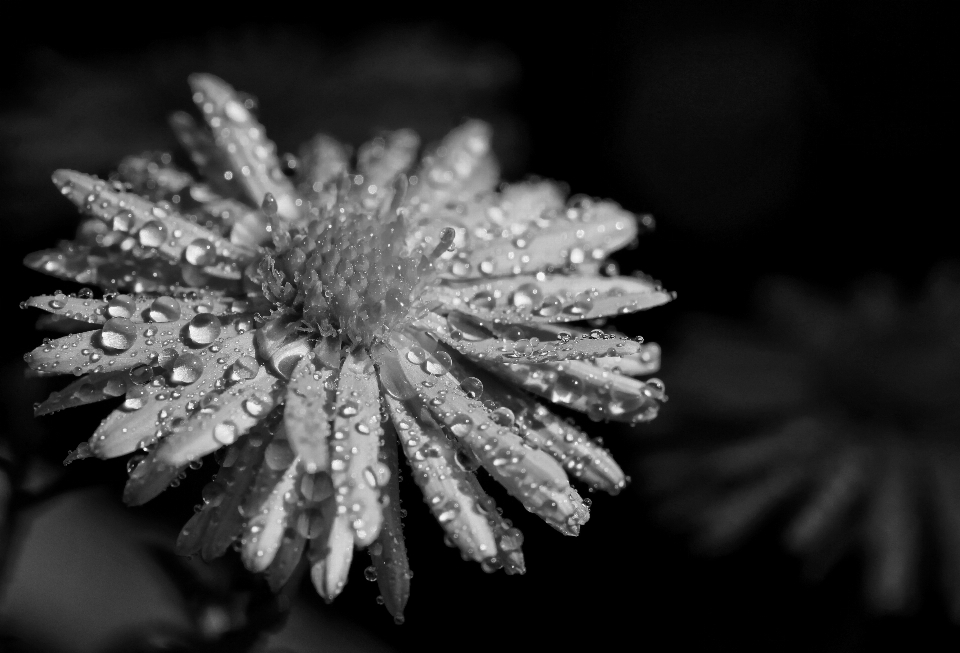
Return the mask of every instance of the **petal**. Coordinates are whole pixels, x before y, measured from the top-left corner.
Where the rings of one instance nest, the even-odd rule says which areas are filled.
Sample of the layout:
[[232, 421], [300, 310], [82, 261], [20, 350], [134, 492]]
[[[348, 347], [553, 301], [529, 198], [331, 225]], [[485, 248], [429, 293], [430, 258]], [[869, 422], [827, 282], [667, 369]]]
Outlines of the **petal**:
[[292, 183], [286, 178], [281, 170], [274, 143], [267, 138], [264, 128], [244, 105], [230, 85], [215, 76], [207, 74], [193, 74], [189, 79], [196, 103], [214, 134], [217, 147], [226, 154], [232, 172], [246, 192], [248, 199], [256, 206], [260, 205], [266, 193], [271, 193], [277, 201], [279, 215], [287, 219], [298, 218], [297, 198]]
[[[596, 330], [574, 336], [567, 332], [556, 333], [533, 326], [489, 322], [478, 320], [462, 314], [451, 314], [446, 321], [435, 313], [421, 317], [420, 323], [431, 326], [431, 332], [445, 343], [470, 359], [490, 363], [538, 362], [591, 359], [608, 356], [615, 357], [630, 356], [640, 351], [640, 343], [625, 337]], [[498, 337], [488, 337], [477, 339], [484, 333]]]
[[241, 541], [241, 557], [246, 567], [253, 572], [262, 572], [273, 563], [287, 530], [296, 514], [296, 504], [299, 499], [298, 484], [302, 475], [299, 459], [294, 459], [276, 482], [263, 502], [258, 505], [250, 506], [247, 514], [251, 515], [244, 527], [244, 535]]
[[363, 189], [361, 196], [378, 196], [389, 190], [395, 177], [408, 170], [415, 159], [420, 141], [416, 133], [407, 128], [387, 133], [362, 146], [358, 151], [357, 160], [358, 171], [363, 177]]
[[951, 617], [955, 622], [960, 621], [960, 472], [960, 461], [955, 454], [950, 456], [931, 456], [928, 463], [932, 469], [933, 493], [936, 508], [935, 513], [935, 527], [939, 544], [940, 562], [942, 573], [941, 580]]
[[390, 477], [383, 486], [383, 521], [378, 538], [368, 549], [377, 573], [377, 582], [387, 610], [397, 621], [402, 621], [404, 609], [409, 598], [411, 574], [402, 529], [399, 487], [399, 465], [396, 434], [393, 428], [386, 428], [379, 454], [380, 461], [390, 472]]
[[314, 207], [326, 206], [335, 196], [335, 192], [326, 193], [327, 186], [333, 183], [349, 170], [349, 154], [347, 148], [332, 137], [319, 133], [302, 146], [299, 153], [299, 161], [297, 169], [298, 189], [300, 194]]
[[379, 389], [372, 362], [364, 350], [358, 349], [348, 355], [340, 372], [337, 393], [330, 466], [337, 499], [338, 515], [345, 515], [355, 534], [357, 545], [363, 547], [373, 542], [379, 533], [382, 517], [379, 501], [381, 484], [391, 472], [378, 459], [379, 442], [381, 437]]
[[152, 201], [169, 200], [176, 195], [181, 195], [173, 201], [181, 201], [181, 197], [189, 201], [189, 188], [197, 183], [190, 174], [173, 164], [171, 155], [166, 153], [160, 154], [149, 153], [142, 155], [133, 155], [125, 157], [117, 167], [116, 178], [128, 185], [129, 190]]
[[310, 473], [329, 470], [330, 456], [330, 444], [329, 440], [336, 396], [337, 370], [317, 366], [308, 356], [304, 356], [297, 365], [287, 386], [284, 415], [284, 426], [293, 450]]
[[494, 500], [482, 490], [472, 470], [475, 466], [472, 455], [459, 453], [437, 423], [427, 414], [414, 415], [404, 402], [386, 394], [385, 399], [390, 409], [392, 419], [415, 481], [420, 488], [425, 501], [450, 540], [460, 549], [464, 556], [492, 568], [496, 566], [490, 561], [498, 561], [505, 565], [508, 573], [521, 573], [525, 571], [523, 556], [519, 546], [522, 539], [518, 530], [510, 528], [497, 512]]
[[353, 558], [354, 538], [354, 533], [349, 523], [349, 517], [345, 514], [338, 514], [333, 518], [327, 542], [327, 551], [324, 557], [313, 563], [311, 570], [311, 579], [318, 592], [326, 601], [330, 602], [339, 595], [347, 581], [349, 569]]
[[451, 282], [441, 283], [435, 291], [445, 308], [452, 308], [490, 320], [497, 318], [513, 322], [531, 321], [542, 322], [574, 322], [644, 310], [665, 304], [676, 297], [675, 293], [666, 292], [658, 282], [636, 277], [604, 277], [579, 274], [551, 274], [547, 275], [522, 275], [471, 283]]
[[[239, 383], [218, 396], [217, 401], [194, 414], [185, 424], [161, 440], [157, 448], [135, 467], [131, 473], [124, 492], [124, 501], [130, 505], [139, 505], [151, 499], [164, 490], [187, 464], [217, 450], [245, 433], [264, 417], [276, 402], [275, 392], [278, 380], [262, 368], [256, 378]], [[251, 405], [257, 408], [251, 412]]]
[[213, 511], [203, 509], [195, 513], [182, 528], [178, 536], [175, 546], [175, 550], [178, 555], [185, 556], [192, 556], [201, 551], [203, 544], [203, 539], [207, 532], [213, 513]]
[[577, 427], [564, 421], [524, 393], [513, 390], [488, 373], [478, 369], [455, 366], [454, 372], [462, 387], [470, 376], [481, 381], [482, 389], [481, 400], [491, 400], [510, 412], [499, 411], [498, 418], [509, 423], [515, 420], [519, 432], [530, 445], [546, 451], [557, 460], [569, 474], [593, 488], [616, 494], [626, 486], [625, 474], [607, 450], [592, 440]]
[[278, 592], [290, 579], [301, 560], [307, 543], [306, 538], [295, 529], [288, 527], [285, 531], [279, 548], [271, 565], [266, 569], [266, 578], [269, 586], [274, 592]]
[[[244, 261], [253, 258], [254, 251], [236, 245], [180, 215], [134, 194], [118, 190], [111, 184], [92, 176], [70, 170], [57, 170], [53, 176], [53, 181], [63, 194], [83, 211], [117, 227], [118, 214], [125, 216], [121, 230], [135, 235], [144, 247], [155, 248], [169, 260], [177, 262], [183, 257], [188, 246], [198, 241], [208, 244], [211, 253], [202, 258], [220, 258], [236, 261]], [[146, 226], [151, 235], [140, 231]]]
[[606, 419], [632, 423], [654, 419], [664, 398], [661, 386], [651, 383], [646, 383], [582, 361], [569, 360], [558, 363], [530, 364], [505, 364], [476, 361], [479, 365], [500, 378], [554, 402], [588, 414], [594, 420]]
[[577, 492], [571, 487], [563, 470], [547, 453], [529, 448], [517, 434], [496, 424], [479, 401], [469, 399], [442, 361], [427, 354], [422, 347], [402, 335], [396, 339], [401, 367], [412, 385], [418, 390], [420, 402], [461, 442], [470, 448], [490, 474], [527, 508], [540, 516], [552, 526], [565, 534], [577, 535], [581, 525], [589, 519], [589, 511]]
[[497, 237], [487, 241], [479, 240], [468, 242], [467, 246], [446, 262], [446, 267], [442, 274], [446, 278], [478, 278], [484, 276], [506, 276], [573, 268], [590, 259], [600, 260], [631, 242], [638, 234], [636, 217], [610, 202], [584, 202], [581, 206], [568, 208], [563, 214], [548, 221], [541, 220], [546, 226], [532, 228], [523, 235], [513, 238]]
[[[43, 295], [29, 298], [23, 303], [24, 307], [37, 308], [59, 316], [93, 324], [102, 324], [112, 317], [124, 317], [136, 323], [153, 321], [149, 318], [149, 310], [157, 295], [118, 295], [109, 300], [60, 295]], [[187, 293], [181, 292], [174, 295], [182, 310], [187, 314], [207, 313], [218, 315], [269, 309], [259, 298], [254, 297], [250, 300], [230, 298], [220, 293], [213, 293], [201, 291], [191, 291]]]
[[70, 408], [118, 397], [124, 394], [133, 384], [128, 371], [112, 371], [87, 375], [75, 381], [62, 390], [53, 392], [46, 400], [35, 407], [33, 415], [38, 416], [50, 414], [66, 408]]
[[253, 358], [253, 332], [249, 332], [224, 340], [215, 352], [213, 347], [193, 352], [203, 367], [199, 376], [193, 383], [182, 386], [165, 383], [163, 377], [148, 378], [157, 370], [150, 368], [137, 370], [139, 384], [130, 383], [124, 404], [108, 416], [98, 427], [89, 440], [90, 452], [101, 458], [111, 458], [131, 453], [137, 449], [145, 447], [175, 428], [177, 424], [190, 416], [210, 411], [217, 406], [218, 390], [225, 383], [225, 372], [241, 358], [250, 363], [250, 368], [244, 367], [244, 377], [257, 373], [259, 366]]
[[181, 146], [188, 154], [193, 164], [200, 172], [203, 179], [212, 186], [217, 193], [229, 198], [246, 196], [240, 183], [240, 179], [234, 175], [225, 151], [221, 151], [216, 145], [209, 131], [198, 123], [189, 113], [177, 111], [170, 116], [169, 123], [174, 135]]
[[494, 188], [499, 179], [499, 169], [491, 151], [491, 127], [484, 122], [472, 120], [454, 129], [446, 136], [434, 153], [426, 157], [418, 174], [419, 183], [415, 190], [420, 202], [434, 207], [453, 200], [469, 200]]

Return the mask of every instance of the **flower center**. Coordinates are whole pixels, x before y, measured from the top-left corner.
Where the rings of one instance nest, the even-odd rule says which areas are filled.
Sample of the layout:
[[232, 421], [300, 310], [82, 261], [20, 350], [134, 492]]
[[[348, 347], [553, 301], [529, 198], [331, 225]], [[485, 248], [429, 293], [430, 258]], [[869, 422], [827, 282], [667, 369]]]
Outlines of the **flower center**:
[[267, 255], [260, 267], [265, 295], [273, 302], [293, 309], [300, 314], [303, 325], [325, 336], [339, 334], [354, 344], [368, 345], [383, 338], [386, 332], [401, 325], [408, 319], [420, 288], [434, 276], [433, 260], [453, 242], [453, 229], [445, 230], [441, 238], [441, 244], [430, 258], [407, 250], [406, 231], [402, 216], [397, 213], [385, 216], [361, 207], [339, 205], [329, 215], [310, 221], [302, 232], [295, 235], [280, 232], [275, 225], [276, 260]]

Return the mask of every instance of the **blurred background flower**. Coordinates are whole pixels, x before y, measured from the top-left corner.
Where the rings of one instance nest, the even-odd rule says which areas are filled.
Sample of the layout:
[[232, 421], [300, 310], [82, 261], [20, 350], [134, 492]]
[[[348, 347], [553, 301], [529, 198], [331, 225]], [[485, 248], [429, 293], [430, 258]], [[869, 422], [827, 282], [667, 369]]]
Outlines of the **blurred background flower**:
[[[679, 300], [640, 319], [617, 319], [616, 328], [661, 343], [669, 402], [649, 429], [601, 428], [609, 446], [635, 457], [634, 486], [614, 500], [592, 495], [595, 518], [571, 546], [558, 547], [524, 514], [514, 520], [539, 558], [523, 578], [492, 578], [457, 562], [457, 552], [437, 544], [430, 516], [411, 509], [407, 531], [426, 534], [410, 546], [415, 590], [404, 627], [368, 620], [375, 586], [325, 607], [307, 593], [290, 597], [294, 608], [279, 635], [291, 651], [441, 648], [596, 646], [597, 637], [650, 647], [667, 640], [680, 649], [727, 643], [741, 650], [955, 650], [960, 639], [942, 598], [934, 503], [922, 499], [920, 572], [915, 612], [876, 617], [853, 600], [866, 580], [854, 560], [835, 565], [822, 583], [804, 583], [800, 559], [779, 547], [791, 506], [718, 558], [698, 556], [656, 517], [639, 462], [654, 444], [709, 435], [718, 441], [762, 433], [748, 410], [708, 431], [705, 409], [672, 368], [677, 349], [695, 351], [682, 326], [698, 315], [737, 326], [717, 332], [712, 357], [756, 347], [764, 322], [751, 306], [760, 282], [781, 275], [830, 293], [877, 272], [894, 281], [909, 306], [937, 262], [957, 257], [944, 207], [951, 206], [952, 103], [948, 99], [952, 40], [944, 3], [786, 0], [777, 3], [646, 0], [522, 16], [515, 6], [488, 5], [465, 19], [463, 5], [440, 9], [410, 4], [360, 11], [353, 5], [319, 7], [316, 14], [261, 10], [254, 17], [228, 7], [156, 14], [148, 22], [93, 9], [73, 13], [62, 28], [45, 15], [14, 23], [2, 45], [5, 70], [0, 97], [0, 207], [5, 223], [1, 277], [16, 286], [9, 303], [50, 290], [48, 280], [21, 268], [22, 255], [74, 234], [76, 217], [48, 182], [51, 169], [70, 166], [105, 175], [126, 154], [172, 147], [165, 116], [189, 102], [181, 84], [186, 73], [208, 69], [258, 97], [282, 153], [320, 128], [354, 145], [382, 128], [413, 127], [429, 142], [469, 115], [493, 122], [496, 152], [508, 181], [533, 172], [657, 217], [658, 231], [615, 257], [622, 273], [644, 270], [679, 292]], [[94, 517], [59, 500], [15, 512], [16, 533], [0, 616], [0, 650], [101, 650], [122, 633], [91, 628], [94, 588], [115, 586], [121, 566], [84, 566], [92, 547], [41, 548], [56, 533], [77, 541], [65, 524]], [[0, 460], [36, 458], [30, 493], [49, 487], [108, 486], [90, 509], [164, 529], [159, 539], [170, 542], [203, 484], [202, 473], [146, 508], [121, 511], [117, 505], [125, 470], [93, 462], [59, 471], [59, 461], [103, 416], [95, 409], [34, 420], [29, 407], [53, 389], [38, 379], [23, 380], [21, 353], [37, 342], [32, 315], [17, 310], [5, 325]], [[131, 546], [160, 589], [143, 597], [141, 611], [122, 593], [105, 600], [132, 630], [165, 619], [177, 633], [195, 633], [170, 570], [136, 540]], [[763, 386], [755, 401], [809, 387], [802, 367], [779, 388]], [[449, 596], [451, 609], [439, 611], [415, 597]], [[100, 570], [99, 581], [72, 579], [90, 567]], [[42, 569], [57, 570], [56, 585], [40, 582]], [[29, 586], [38, 599], [17, 600]], [[111, 551], [102, 540], [92, 550]]]

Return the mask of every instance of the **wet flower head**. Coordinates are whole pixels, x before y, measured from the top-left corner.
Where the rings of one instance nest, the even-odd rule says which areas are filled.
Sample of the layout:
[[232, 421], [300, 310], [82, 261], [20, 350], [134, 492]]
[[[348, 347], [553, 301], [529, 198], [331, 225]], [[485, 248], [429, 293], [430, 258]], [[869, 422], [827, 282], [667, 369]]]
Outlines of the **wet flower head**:
[[70, 334], [47, 342], [25, 357], [34, 372], [80, 377], [37, 407], [37, 415], [114, 398], [121, 404], [68, 459], [128, 457], [127, 503], [146, 503], [214, 453], [221, 469], [203, 491], [203, 503], [180, 535], [178, 550], [212, 559], [236, 545], [249, 569], [265, 573], [275, 588], [285, 583], [305, 556], [318, 591], [329, 600], [342, 590], [355, 547], [368, 548], [385, 605], [401, 620], [411, 577], [401, 530], [398, 457], [402, 449], [426, 501], [454, 547], [489, 570], [523, 573], [522, 536], [483, 490], [476, 473], [481, 466], [527, 508], [564, 534], [576, 535], [589, 516], [588, 505], [568, 480], [568, 474], [591, 490], [620, 491], [627, 479], [606, 450], [541, 402], [551, 402], [603, 419], [637, 423], [652, 419], [665, 399], [662, 382], [636, 379], [659, 368], [659, 348], [618, 334], [567, 324], [645, 309], [670, 301], [672, 295], [644, 277], [620, 277], [606, 258], [653, 224], [608, 202], [582, 198], [567, 202], [559, 185], [539, 180], [501, 186], [486, 124], [472, 120], [456, 129], [417, 163], [420, 141], [410, 130], [392, 131], [358, 149], [353, 168], [348, 148], [321, 134], [282, 160], [255, 116], [255, 102], [213, 76], [197, 75], [190, 79], [206, 128], [183, 112], [170, 122], [195, 171], [179, 168], [168, 153], [128, 157], [108, 181], [71, 171], [55, 172], [54, 182], [85, 216], [75, 240], [27, 257], [28, 267], [108, 291], [100, 300], [90, 291], [34, 297], [23, 304], [49, 312], [41, 323]]

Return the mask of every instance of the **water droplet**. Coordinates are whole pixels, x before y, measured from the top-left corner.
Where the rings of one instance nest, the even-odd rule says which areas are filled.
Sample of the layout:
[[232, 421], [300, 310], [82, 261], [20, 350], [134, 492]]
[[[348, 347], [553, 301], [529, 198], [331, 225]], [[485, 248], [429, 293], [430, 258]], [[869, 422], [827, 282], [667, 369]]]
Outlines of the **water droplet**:
[[461, 382], [460, 386], [470, 399], [475, 399], [481, 395], [483, 391], [483, 385], [479, 378], [473, 377], [467, 377]]
[[409, 350], [406, 355], [407, 360], [416, 365], [420, 365], [427, 361], [428, 356], [425, 350], [418, 346], [412, 346]]
[[132, 297], [128, 295], [118, 295], [107, 303], [106, 312], [110, 317], [130, 318], [136, 312], [136, 303]]
[[201, 313], [194, 316], [191, 320], [187, 329], [189, 338], [196, 344], [201, 345], [208, 345], [212, 343], [219, 337], [222, 328], [220, 320], [214, 315], [209, 313]]
[[143, 225], [137, 234], [140, 244], [144, 247], [156, 248], [162, 245], [166, 237], [166, 228], [162, 222], [152, 220]]
[[377, 580], [377, 574], [375, 566], [368, 566], [364, 571], [364, 576], [366, 580], [372, 582]]
[[179, 302], [171, 296], [161, 296], [154, 300], [149, 308], [148, 315], [151, 320], [155, 322], [168, 322], [178, 320], [181, 314], [181, 308]]
[[256, 396], [247, 398], [247, 400], [243, 402], [243, 409], [249, 413], [254, 417], [259, 417], [267, 407], [267, 402]]
[[102, 390], [105, 395], [112, 397], [118, 397], [126, 391], [128, 383], [126, 379], [122, 377], [113, 377], [107, 381]]
[[549, 317], [559, 314], [563, 306], [562, 300], [555, 295], [547, 296], [536, 311], [538, 315]]
[[359, 412], [359, 406], [356, 401], [351, 400], [347, 400], [341, 404], [338, 411], [341, 416], [347, 417], [356, 416]]
[[506, 407], [500, 407], [491, 412], [490, 416], [492, 421], [501, 426], [508, 427], [512, 427], [515, 421], [515, 415], [513, 411]]
[[216, 253], [213, 245], [208, 239], [198, 238], [189, 243], [184, 251], [184, 257], [186, 261], [192, 265], [201, 266], [211, 265], [216, 259]]
[[423, 370], [432, 375], [441, 376], [448, 372], [452, 366], [452, 358], [447, 352], [441, 351], [437, 351], [432, 358], [428, 358], [423, 364]]
[[493, 309], [496, 304], [496, 299], [493, 293], [489, 291], [481, 291], [476, 294], [467, 302], [470, 307], [475, 310], [479, 310], [488, 311]]
[[200, 377], [204, 369], [204, 364], [200, 357], [195, 354], [189, 353], [179, 355], [173, 362], [169, 374], [169, 380], [171, 383], [187, 385], [196, 382]]
[[131, 411], [140, 409], [146, 404], [148, 397], [147, 390], [141, 387], [133, 387], [128, 390], [123, 405], [123, 409]]
[[137, 326], [128, 319], [120, 317], [117, 317], [107, 320], [102, 329], [100, 335], [100, 343], [104, 348], [118, 352], [126, 351], [132, 347], [137, 338]]
[[231, 421], [225, 421], [216, 425], [213, 430], [214, 439], [224, 445], [229, 445], [236, 441], [238, 430], [237, 425]]
[[528, 283], [520, 286], [515, 290], [511, 296], [511, 303], [517, 307], [528, 307], [537, 304], [542, 296], [542, 292], [537, 284]]
[[294, 460], [295, 456], [289, 444], [286, 440], [274, 439], [267, 447], [264, 453], [264, 462], [271, 470], [278, 471], [286, 470]]
[[253, 356], [245, 355], [238, 358], [236, 362], [232, 365], [229, 374], [230, 381], [236, 382], [255, 378], [259, 372], [260, 366], [256, 359]]
[[457, 413], [447, 421], [447, 425], [452, 433], [459, 437], [467, 436], [473, 429], [473, 421], [469, 416], [463, 413]]

